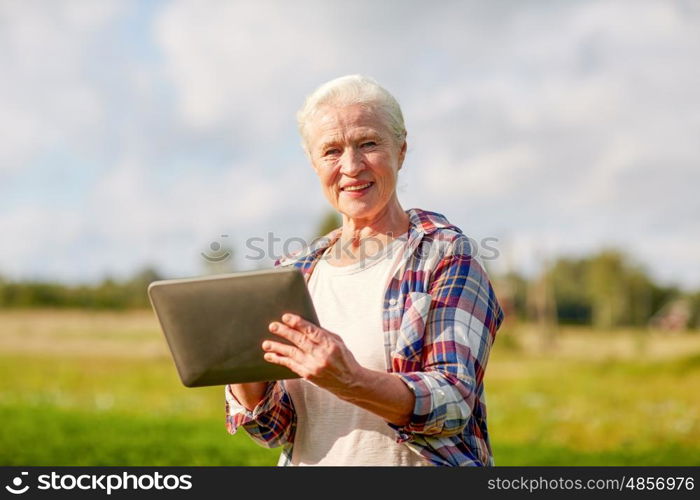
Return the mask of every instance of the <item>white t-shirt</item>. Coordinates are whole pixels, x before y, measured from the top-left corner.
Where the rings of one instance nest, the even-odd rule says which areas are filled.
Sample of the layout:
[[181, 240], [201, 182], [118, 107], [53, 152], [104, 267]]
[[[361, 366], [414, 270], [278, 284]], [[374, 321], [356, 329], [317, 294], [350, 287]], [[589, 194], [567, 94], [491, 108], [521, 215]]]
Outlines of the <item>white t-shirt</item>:
[[[294, 465], [347, 465], [390, 466], [403, 465], [414, 466], [431, 464], [404, 444], [395, 442], [396, 434], [381, 417], [350, 403], [343, 401], [329, 392], [303, 379], [285, 380], [285, 385], [294, 405], [297, 417], [297, 425], [291, 462]], [[406, 242], [405, 236], [394, 240], [382, 253], [351, 265], [340, 267], [329, 265], [324, 255], [317, 263], [309, 281], [309, 289], [321, 326], [341, 337], [360, 365], [370, 369], [386, 372], [386, 367], [383, 331], [383, 300], [388, 280], [401, 259]]]

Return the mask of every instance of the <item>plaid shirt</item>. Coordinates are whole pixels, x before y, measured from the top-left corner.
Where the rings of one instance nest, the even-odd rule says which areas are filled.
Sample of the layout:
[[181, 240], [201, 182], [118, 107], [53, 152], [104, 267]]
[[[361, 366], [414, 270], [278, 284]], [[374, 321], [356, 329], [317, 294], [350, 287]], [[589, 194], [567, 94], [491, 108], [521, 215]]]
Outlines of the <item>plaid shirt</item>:
[[[384, 300], [383, 327], [387, 371], [398, 375], [415, 395], [415, 405], [408, 425], [401, 427], [387, 423], [395, 432], [396, 438], [435, 465], [466, 466], [494, 465], [486, 421], [486, 410], [483, 380], [490, 349], [503, 318], [503, 314], [486, 273], [473, 255], [470, 240], [440, 214], [411, 208], [407, 213], [411, 222], [403, 262], [389, 281]], [[279, 465], [288, 465], [291, 459], [296, 426], [296, 412], [282, 380], [269, 384], [263, 400], [251, 411], [240, 405], [226, 385], [226, 428], [232, 435], [241, 425], [259, 443], [267, 447], [284, 446]], [[322, 253], [340, 237], [340, 227], [313, 243], [297, 256], [279, 260], [275, 265], [293, 265], [302, 271], [307, 282]]]

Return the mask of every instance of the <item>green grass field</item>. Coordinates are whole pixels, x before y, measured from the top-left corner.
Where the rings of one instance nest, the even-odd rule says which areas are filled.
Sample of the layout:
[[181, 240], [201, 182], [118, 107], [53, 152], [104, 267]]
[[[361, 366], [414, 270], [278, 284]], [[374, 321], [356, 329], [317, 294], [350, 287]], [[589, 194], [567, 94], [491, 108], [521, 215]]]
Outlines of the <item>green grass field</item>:
[[[231, 437], [224, 428], [223, 387], [188, 389], [180, 385], [160, 333], [150, 312], [102, 313], [37, 311], [0, 313], [0, 465], [274, 465], [280, 452], [256, 446], [244, 432]], [[630, 331], [598, 333], [579, 329], [562, 330], [555, 345], [542, 350], [532, 329], [521, 328], [504, 332], [495, 345], [487, 373], [487, 396], [491, 437], [497, 465], [700, 465], [700, 334], [668, 334]]]

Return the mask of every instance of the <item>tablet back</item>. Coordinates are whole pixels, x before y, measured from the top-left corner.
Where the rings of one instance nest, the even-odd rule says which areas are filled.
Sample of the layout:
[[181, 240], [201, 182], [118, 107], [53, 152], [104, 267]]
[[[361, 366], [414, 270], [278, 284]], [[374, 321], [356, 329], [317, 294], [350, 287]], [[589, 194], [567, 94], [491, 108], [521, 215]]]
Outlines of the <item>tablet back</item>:
[[266, 362], [261, 347], [263, 340], [268, 339], [285, 342], [282, 338], [271, 334], [268, 329], [269, 322], [280, 320], [284, 312], [296, 313], [318, 325], [318, 320], [302, 274], [295, 268], [278, 268], [269, 270], [246, 272], [198, 278], [158, 281], [149, 285], [148, 294], [165, 336], [182, 382], [186, 387], [193, 387], [245, 382], [298, 378], [296, 374], [286, 368]]

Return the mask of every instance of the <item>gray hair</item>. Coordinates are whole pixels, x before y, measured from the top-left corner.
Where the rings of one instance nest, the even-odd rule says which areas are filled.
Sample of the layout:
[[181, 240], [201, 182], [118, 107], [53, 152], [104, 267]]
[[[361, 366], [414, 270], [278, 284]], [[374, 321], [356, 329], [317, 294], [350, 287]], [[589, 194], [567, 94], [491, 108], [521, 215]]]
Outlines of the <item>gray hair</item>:
[[297, 113], [297, 121], [300, 134], [302, 138], [302, 145], [308, 156], [309, 154], [307, 125], [322, 106], [345, 106], [358, 104], [366, 106], [379, 111], [384, 117], [385, 122], [392, 131], [399, 146], [403, 145], [407, 134], [401, 109], [396, 99], [373, 79], [362, 75], [347, 75], [330, 81], [323, 84], [307, 97], [303, 106]]

